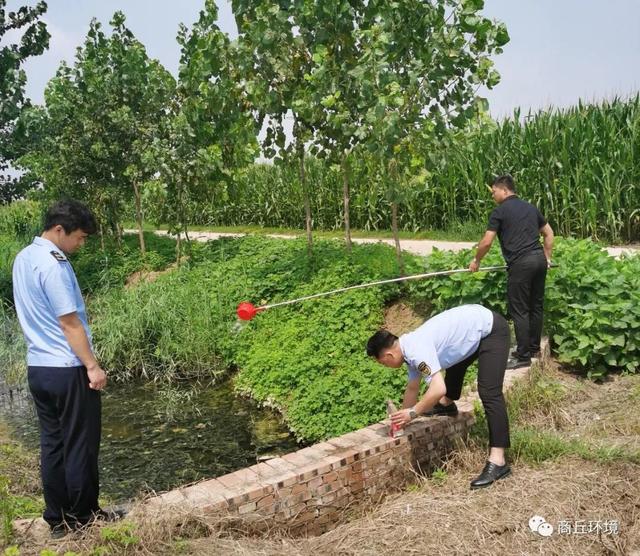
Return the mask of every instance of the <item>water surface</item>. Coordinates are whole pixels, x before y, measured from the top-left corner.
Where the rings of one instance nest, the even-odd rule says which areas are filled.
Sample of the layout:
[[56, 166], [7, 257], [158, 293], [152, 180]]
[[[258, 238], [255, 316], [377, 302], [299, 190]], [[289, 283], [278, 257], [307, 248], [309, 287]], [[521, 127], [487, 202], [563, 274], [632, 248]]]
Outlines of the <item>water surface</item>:
[[[275, 412], [260, 408], [252, 401], [234, 396], [231, 381], [227, 381], [211, 386], [189, 383], [170, 387], [147, 383], [111, 384], [103, 393], [103, 419], [100, 467], [101, 494], [115, 501], [126, 499], [142, 492], [167, 490], [183, 484], [224, 474], [256, 463], [259, 457], [275, 456], [296, 450], [299, 446]], [[29, 393], [23, 391], [10, 398], [8, 394], [0, 394], [0, 419], [6, 421], [17, 439], [30, 449], [38, 449], [39, 441], [37, 419]]]

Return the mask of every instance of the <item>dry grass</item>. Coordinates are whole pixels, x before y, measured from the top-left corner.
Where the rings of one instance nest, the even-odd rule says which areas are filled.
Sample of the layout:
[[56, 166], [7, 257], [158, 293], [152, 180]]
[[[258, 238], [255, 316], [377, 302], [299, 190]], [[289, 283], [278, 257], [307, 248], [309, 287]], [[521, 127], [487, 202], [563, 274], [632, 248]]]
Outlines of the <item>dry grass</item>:
[[[127, 533], [126, 526], [95, 527], [80, 538], [71, 538], [54, 545], [49, 541], [29, 541], [22, 546], [22, 554], [37, 554], [45, 545], [61, 553], [68, 550], [84, 554], [100, 546], [108, 548], [111, 554], [273, 555], [278, 556], [320, 554], [362, 555], [397, 554], [433, 554], [506, 555], [535, 554], [571, 556], [632, 554], [640, 549], [640, 465], [621, 459], [606, 460], [596, 457], [586, 460], [576, 456], [553, 457], [539, 464], [531, 464], [524, 453], [515, 461], [513, 475], [489, 489], [470, 492], [469, 482], [483, 466], [485, 455], [484, 445], [476, 439], [453, 455], [436, 477], [430, 479], [416, 478], [417, 483], [402, 493], [390, 495], [381, 503], [364, 505], [350, 511], [349, 519], [332, 531], [318, 537], [293, 538], [273, 529], [260, 533], [234, 518], [181, 510], [161, 513], [140, 512], [133, 519], [131, 532]], [[637, 441], [637, 396], [640, 391], [640, 376], [616, 378], [602, 385], [596, 385], [555, 369], [534, 376], [533, 383], [516, 386], [510, 394], [511, 404], [518, 406], [520, 425], [569, 439], [578, 435], [581, 442], [592, 442], [592, 422], [614, 422], [622, 415], [626, 415], [629, 428], [620, 431]], [[559, 521], [582, 523], [616, 521], [620, 534], [577, 533], [561, 534], [557, 531]], [[528, 522], [533, 515], [542, 515], [556, 530], [548, 539], [530, 531]], [[616, 429], [605, 427], [607, 434], [596, 439], [604, 444], [616, 438]], [[137, 538], [127, 546], [127, 534]], [[600, 421], [588, 417], [599, 414]]]
[[[289, 539], [284, 537], [268, 539], [232, 539], [216, 536], [189, 542], [189, 554], [274, 555], [341, 554], [347, 555], [412, 554], [439, 554], [446, 553], [476, 555], [541, 554], [583, 555], [594, 554], [628, 554], [633, 548], [640, 548], [640, 507], [637, 494], [640, 490], [639, 467], [628, 464], [605, 465], [569, 459], [536, 467], [517, 467], [513, 476], [490, 489], [474, 492], [468, 490], [468, 482], [482, 465], [483, 455], [466, 452], [456, 457], [448, 466], [456, 469], [443, 481], [427, 481], [416, 491], [391, 497], [365, 515], [317, 538]], [[556, 528], [559, 521], [618, 520], [620, 535], [574, 534], [555, 534], [547, 539], [529, 531], [528, 521], [534, 515], [541, 515]]]

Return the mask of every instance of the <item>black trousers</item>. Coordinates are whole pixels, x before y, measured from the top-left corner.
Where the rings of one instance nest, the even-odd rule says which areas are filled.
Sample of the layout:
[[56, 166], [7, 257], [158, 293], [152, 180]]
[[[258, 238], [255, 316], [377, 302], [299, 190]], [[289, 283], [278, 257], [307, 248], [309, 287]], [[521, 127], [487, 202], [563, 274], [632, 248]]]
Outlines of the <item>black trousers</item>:
[[445, 374], [446, 396], [453, 400], [459, 399], [462, 391], [464, 376], [468, 368], [474, 361], [478, 360], [478, 393], [484, 408], [488, 423], [490, 447], [508, 448], [510, 443], [508, 417], [503, 392], [504, 376], [509, 353], [510, 341], [510, 332], [507, 322], [504, 317], [494, 312], [493, 316], [494, 320], [490, 334], [481, 340], [478, 349], [471, 356], [447, 369]]
[[547, 261], [542, 250], [522, 256], [509, 266], [507, 284], [507, 293], [509, 313], [513, 319], [517, 344], [517, 356], [521, 359], [528, 359], [540, 349], [543, 321], [543, 312], [545, 281], [547, 272]]
[[99, 482], [98, 477], [98, 457], [101, 433], [101, 397], [99, 391], [90, 390], [86, 367], [46, 367], [28, 366], [28, 382], [34, 400], [40, 427], [41, 453], [41, 474], [46, 507], [42, 518], [52, 527], [63, 522], [73, 525], [87, 523], [98, 509]]

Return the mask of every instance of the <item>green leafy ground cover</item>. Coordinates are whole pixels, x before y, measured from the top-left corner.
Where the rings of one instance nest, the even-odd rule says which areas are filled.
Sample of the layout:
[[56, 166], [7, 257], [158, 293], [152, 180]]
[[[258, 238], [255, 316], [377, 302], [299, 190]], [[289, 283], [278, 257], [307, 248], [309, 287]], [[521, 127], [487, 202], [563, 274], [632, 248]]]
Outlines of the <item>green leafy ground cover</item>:
[[[589, 240], [557, 239], [553, 259], [558, 266], [548, 272], [545, 296], [545, 326], [559, 361], [586, 372], [593, 378], [601, 378], [614, 369], [637, 373], [640, 364], [640, 255], [617, 260], [609, 256], [597, 245]], [[489, 273], [472, 275], [455, 275], [446, 280], [432, 280], [418, 282], [410, 285], [413, 298], [427, 300], [438, 310], [466, 303], [481, 303], [506, 315], [506, 273]], [[457, 253], [437, 252], [427, 259], [427, 266], [432, 269], [459, 268], [472, 258], [471, 250]], [[487, 265], [504, 264], [495, 248], [483, 262]]]
[[[72, 260], [88, 299], [95, 343], [101, 360], [114, 379], [126, 380], [139, 376], [168, 381], [195, 376], [207, 379], [236, 369], [236, 390], [279, 409], [297, 436], [311, 441], [352, 430], [382, 418], [385, 397], [400, 397], [405, 380], [404, 372], [392, 371], [370, 362], [363, 352], [367, 337], [383, 323], [385, 306], [402, 297], [425, 316], [464, 303], [480, 303], [505, 314], [505, 272], [467, 274], [365, 289], [263, 312], [246, 326], [236, 321], [235, 312], [238, 302], [270, 303], [398, 275], [393, 250], [385, 245], [356, 245], [350, 257], [340, 241], [317, 240], [312, 258], [308, 258], [304, 240], [282, 240], [255, 236], [222, 239], [204, 244], [192, 243], [189, 257], [179, 267], [171, 266], [175, 253], [175, 242], [148, 234], [148, 254], [141, 258], [134, 237], [126, 237], [122, 246], [109, 242], [103, 252], [96, 239]], [[550, 271], [547, 284], [546, 327], [559, 360], [599, 378], [614, 369], [635, 373], [640, 365], [640, 347], [636, 339], [640, 330], [640, 258], [614, 260], [591, 241], [559, 240], [553, 258], [559, 267]], [[472, 253], [436, 252], [428, 258], [405, 255], [409, 273], [466, 267]], [[22, 347], [12, 339], [15, 329], [5, 311], [5, 350], [17, 363]], [[160, 271], [150, 280], [125, 288], [126, 277], [137, 271]], [[503, 264], [496, 246], [485, 260], [486, 266]]]

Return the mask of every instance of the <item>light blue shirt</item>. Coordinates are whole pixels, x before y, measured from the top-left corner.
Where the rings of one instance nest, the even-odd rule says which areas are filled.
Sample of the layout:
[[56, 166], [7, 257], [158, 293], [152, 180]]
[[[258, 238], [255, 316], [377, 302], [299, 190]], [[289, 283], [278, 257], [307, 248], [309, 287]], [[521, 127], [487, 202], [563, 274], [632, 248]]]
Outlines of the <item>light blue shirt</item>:
[[62, 251], [52, 242], [41, 237], [35, 237], [32, 244], [20, 251], [13, 264], [13, 289], [16, 312], [27, 342], [28, 351], [27, 360], [29, 366], [73, 367], [83, 365], [72, 350], [62, 330], [58, 317], [76, 312], [82, 323], [91, 345], [91, 336], [86, 317], [85, 306], [75, 274], [70, 263]]
[[489, 335], [493, 326], [493, 312], [480, 305], [464, 305], [443, 312], [433, 317], [412, 332], [401, 336], [399, 340], [401, 349], [409, 370], [408, 375], [409, 380], [414, 380], [422, 376], [427, 384], [430, 383], [432, 375], [450, 367], [462, 361], [471, 355], [478, 349], [481, 339]]

